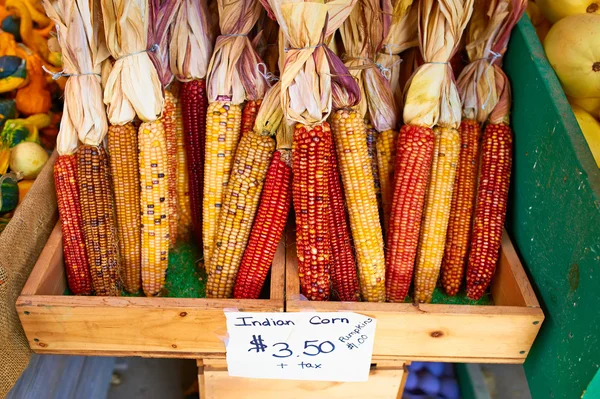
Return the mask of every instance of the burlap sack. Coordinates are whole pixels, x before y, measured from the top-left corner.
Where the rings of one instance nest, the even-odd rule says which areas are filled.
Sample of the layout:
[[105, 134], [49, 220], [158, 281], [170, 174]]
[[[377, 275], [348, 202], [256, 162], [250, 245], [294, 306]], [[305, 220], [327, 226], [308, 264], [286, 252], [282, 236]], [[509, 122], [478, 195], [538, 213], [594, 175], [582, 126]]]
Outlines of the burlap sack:
[[28, 364], [31, 352], [15, 309], [15, 303], [58, 218], [57, 206], [54, 188], [53, 167], [56, 156], [56, 151], [51, 157], [40, 174], [26, 197], [17, 209], [12, 219], [0, 237], [0, 398], [4, 398], [10, 390]]

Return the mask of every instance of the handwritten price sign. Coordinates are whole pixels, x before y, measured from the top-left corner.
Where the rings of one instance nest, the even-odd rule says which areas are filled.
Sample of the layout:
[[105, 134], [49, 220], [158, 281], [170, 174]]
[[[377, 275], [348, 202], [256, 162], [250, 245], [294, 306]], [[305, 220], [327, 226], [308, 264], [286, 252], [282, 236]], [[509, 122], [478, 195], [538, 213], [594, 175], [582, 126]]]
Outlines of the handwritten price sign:
[[227, 344], [227, 362], [230, 376], [257, 378], [350, 382], [367, 381], [369, 375], [376, 323], [375, 319], [354, 313], [344, 312], [317, 313], [313, 312], [287, 313], [271, 313], [225, 312], [229, 337]]

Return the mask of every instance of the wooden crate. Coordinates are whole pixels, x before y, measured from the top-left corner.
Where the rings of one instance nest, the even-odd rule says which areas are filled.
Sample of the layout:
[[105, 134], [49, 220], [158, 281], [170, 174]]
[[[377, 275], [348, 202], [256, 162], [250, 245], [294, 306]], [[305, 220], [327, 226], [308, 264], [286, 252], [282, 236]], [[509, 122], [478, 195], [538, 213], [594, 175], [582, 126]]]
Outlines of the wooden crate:
[[311, 311], [351, 311], [377, 318], [373, 356], [395, 356], [405, 359], [427, 361], [493, 363], [523, 363], [540, 329], [544, 316], [523, 268], [507, 234], [504, 232], [500, 260], [491, 288], [494, 306], [473, 306], [463, 305], [391, 303], [315, 302], [302, 300], [300, 296], [297, 258], [295, 245], [288, 245], [286, 271], [286, 312]]
[[374, 357], [368, 382], [330, 382], [258, 379], [235, 377], [229, 377], [227, 369], [227, 364], [224, 357], [209, 357], [198, 360], [198, 375], [200, 394], [202, 399], [265, 399], [273, 398], [300, 399], [310, 398], [315, 399], [350, 399], [354, 398], [387, 399], [401, 398], [408, 373], [407, 367], [409, 362], [394, 358]]
[[122, 356], [169, 357], [198, 359], [205, 353], [225, 353], [226, 320], [224, 310], [282, 312], [284, 307], [285, 242], [280, 243], [272, 266], [270, 292], [270, 300], [207, 299], [195, 298], [183, 299], [173, 298], [65, 296], [66, 282], [62, 246], [62, 235], [59, 221], [55, 227], [16, 303], [16, 308], [31, 348], [35, 353]]

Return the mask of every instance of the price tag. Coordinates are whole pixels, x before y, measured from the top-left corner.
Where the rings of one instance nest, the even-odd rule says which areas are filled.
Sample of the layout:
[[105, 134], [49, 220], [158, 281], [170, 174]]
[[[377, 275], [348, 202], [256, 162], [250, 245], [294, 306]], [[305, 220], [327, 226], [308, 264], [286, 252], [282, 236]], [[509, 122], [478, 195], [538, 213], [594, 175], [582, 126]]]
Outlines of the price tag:
[[334, 312], [322, 313], [310, 312], [288, 313], [225, 312], [229, 337], [227, 344], [227, 362], [230, 376], [257, 378], [346, 382], [354, 382], [367, 381], [369, 375], [376, 323], [376, 319], [350, 312]]

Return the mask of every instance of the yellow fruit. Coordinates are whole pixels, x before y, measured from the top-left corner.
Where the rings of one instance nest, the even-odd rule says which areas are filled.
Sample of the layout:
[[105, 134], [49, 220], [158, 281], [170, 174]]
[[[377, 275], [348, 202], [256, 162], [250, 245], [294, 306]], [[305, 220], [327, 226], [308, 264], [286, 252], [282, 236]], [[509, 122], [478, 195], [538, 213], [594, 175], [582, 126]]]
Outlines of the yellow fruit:
[[599, 169], [600, 167], [600, 123], [594, 117], [578, 106], [573, 106], [573, 111], [590, 149]]
[[569, 102], [571, 105], [575, 105], [582, 108], [596, 118], [600, 120], [600, 97], [596, 98], [578, 98], [568, 97]]
[[543, 42], [552, 24], [546, 19], [540, 11], [538, 6], [533, 2], [528, 2], [528, 5], [526, 11], [532, 23], [536, 30], [536, 32], [540, 41]]
[[570, 16], [562, 19], [552, 26], [544, 41], [544, 46], [546, 54], [560, 81], [567, 95], [577, 98], [587, 98], [600, 97], [600, 15], [594, 14], [580, 14]]
[[536, 0], [536, 3], [541, 12], [551, 23], [555, 23], [565, 17], [572, 15], [589, 13], [594, 14], [600, 14], [600, 0]]
[[39, 144], [32, 142], [22, 142], [11, 149], [9, 166], [10, 166], [11, 171], [17, 174], [22, 174], [23, 179], [35, 179], [42, 169], [49, 157], [46, 151]]
[[18, 182], [19, 196], [18, 204], [19, 203], [20, 204], [23, 200], [31, 188], [35, 180], [22, 180]]

